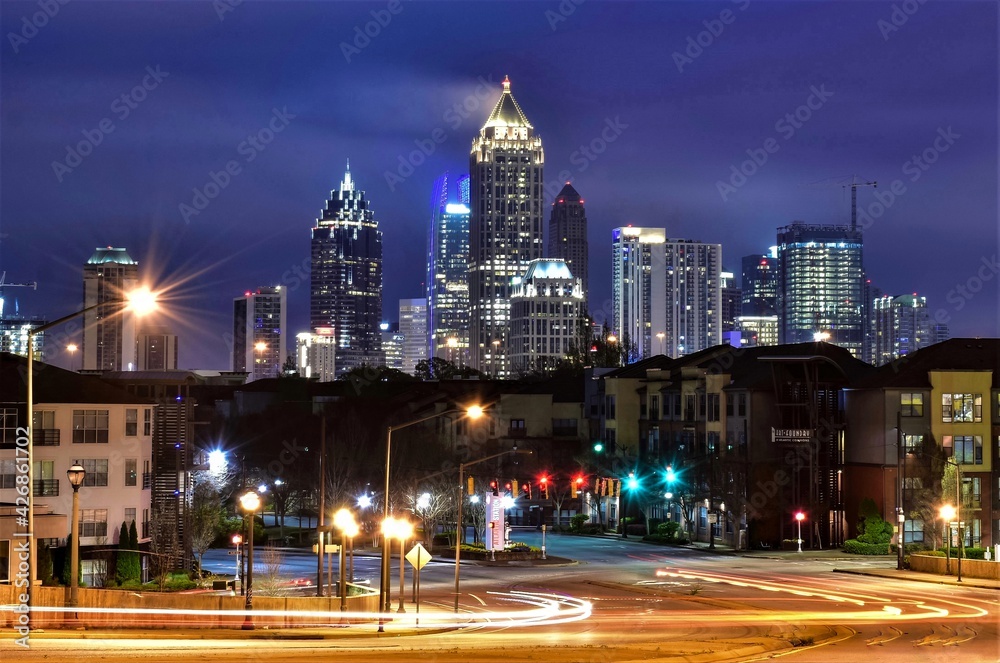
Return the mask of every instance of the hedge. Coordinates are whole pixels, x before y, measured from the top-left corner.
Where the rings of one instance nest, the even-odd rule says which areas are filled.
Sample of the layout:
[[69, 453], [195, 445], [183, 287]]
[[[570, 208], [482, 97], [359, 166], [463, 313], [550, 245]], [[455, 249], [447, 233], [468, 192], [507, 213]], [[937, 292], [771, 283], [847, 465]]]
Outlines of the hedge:
[[[987, 549], [978, 547], [968, 547], [964, 549], [964, 558], [969, 559], [973, 559], [984, 560]], [[921, 551], [919, 554], [938, 557], [946, 557], [949, 553], [944, 549], [932, 550]], [[950, 548], [950, 557], [955, 558], [959, 558], [959, 548]]]
[[844, 542], [844, 551], [850, 554], [867, 555], [886, 555], [890, 554], [890, 543], [864, 543], [855, 539], [850, 539]]

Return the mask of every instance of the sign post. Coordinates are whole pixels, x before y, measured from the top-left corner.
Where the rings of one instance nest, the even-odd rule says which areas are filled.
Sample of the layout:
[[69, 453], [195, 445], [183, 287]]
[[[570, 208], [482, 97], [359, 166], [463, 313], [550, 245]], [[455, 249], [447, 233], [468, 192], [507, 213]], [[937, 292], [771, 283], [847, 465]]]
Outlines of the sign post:
[[406, 560], [414, 567], [415, 582], [416, 626], [419, 626], [419, 612], [420, 570], [430, 561], [431, 557], [430, 553], [418, 542], [405, 556]]

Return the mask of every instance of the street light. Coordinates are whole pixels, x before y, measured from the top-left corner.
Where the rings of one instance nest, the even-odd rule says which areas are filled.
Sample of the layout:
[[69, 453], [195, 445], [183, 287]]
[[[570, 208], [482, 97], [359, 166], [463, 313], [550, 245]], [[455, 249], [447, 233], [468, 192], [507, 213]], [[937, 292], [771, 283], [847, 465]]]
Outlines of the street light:
[[66, 473], [73, 490], [72, 509], [72, 522], [71, 577], [70, 606], [75, 608], [78, 604], [78, 590], [79, 580], [78, 576], [79, 556], [79, 489], [85, 478], [86, 471], [80, 464], [73, 464]]
[[412, 538], [414, 529], [412, 523], [404, 520], [396, 520], [395, 537], [399, 539], [400, 545], [400, 556], [399, 560], [400, 566], [400, 581], [399, 602], [397, 612], [404, 613], [405, 568], [405, 547], [406, 541]]
[[350, 540], [353, 544], [353, 539], [357, 534], [359, 529], [352, 513], [347, 508], [341, 508], [334, 515], [334, 526], [341, 532], [341, 540], [339, 562], [339, 580], [340, 598], [341, 604], [340, 608], [342, 612], [346, 610], [347, 584], [346, 580], [345, 549], [345, 540]]
[[30, 329], [27, 334], [27, 354], [26, 361], [27, 383], [26, 408], [27, 417], [27, 456], [25, 460], [27, 468], [27, 510], [26, 535], [28, 545], [26, 603], [29, 629], [34, 596], [33, 586], [37, 575], [37, 555], [34, 539], [34, 507], [33, 414], [34, 402], [33, 387], [34, 337], [92, 311], [113, 306], [120, 307], [113, 314], [122, 313], [127, 310], [140, 316], [155, 310], [157, 295], [146, 287], [126, 294], [123, 299], [95, 304], [46, 324]]
[[255, 492], [251, 491], [240, 497], [240, 505], [250, 517], [248, 533], [247, 554], [246, 592], [245, 605], [245, 620], [242, 626], [242, 630], [254, 630], [252, 615], [253, 608], [252, 603], [253, 559], [254, 525], [254, 513], [260, 506], [260, 498]]
[[797, 523], [797, 538], [798, 548], [797, 552], [802, 553], [802, 545], [801, 526], [802, 522], [805, 518], [805, 514], [801, 511], [797, 511], [794, 517]]
[[[385, 473], [383, 513], [383, 521], [389, 520], [389, 488], [391, 449], [391, 441], [393, 431], [419, 424], [439, 417], [459, 412], [465, 413], [470, 419], [476, 419], [482, 416], [484, 412], [484, 406], [478, 405], [473, 405], [466, 408], [460, 408], [450, 409], [401, 424], [387, 427]], [[379, 600], [380, 612], [390, 612], [390, 591], [389, 584], [391, 552], [387, 537], [383, 536]], [[379, 632], [382, 632], [383, 628], [380, 620]]]
[[955, 508], [949, 504], [945, 504], [940, 509], [939, 514], [943, 522], [944, 535], [946, 539], [946, 573], [950, 573], [950, 549], [951, 543], [950, 528], [950, 524], [953, 520], [955, 516]]

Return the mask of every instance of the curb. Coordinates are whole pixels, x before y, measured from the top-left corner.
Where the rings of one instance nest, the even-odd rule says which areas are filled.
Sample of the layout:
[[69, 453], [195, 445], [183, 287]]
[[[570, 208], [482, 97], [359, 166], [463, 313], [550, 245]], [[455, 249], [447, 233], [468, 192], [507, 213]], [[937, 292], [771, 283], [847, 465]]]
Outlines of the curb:
[[[942, 576], [926, 574], [926, 576], [896, 575], [890, 570], [885, 570], [889, 573], [865, 569], [834, 569], [832, 572], [908, 581], [953, 586], [964, 588], [987, 589], [996, 591], [999, 587], [989, 584], [989, 579], [965, 578], [961, 583], [951, 580], [951, 576]], [[911, 571], [911, 575], [920, 572]]]

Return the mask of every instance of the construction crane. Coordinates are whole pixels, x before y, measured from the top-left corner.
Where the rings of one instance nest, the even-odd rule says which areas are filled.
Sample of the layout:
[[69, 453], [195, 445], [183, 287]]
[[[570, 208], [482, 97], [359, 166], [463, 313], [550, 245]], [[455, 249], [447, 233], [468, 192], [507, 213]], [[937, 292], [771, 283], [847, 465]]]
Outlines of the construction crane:
[[877, 181], [865, 182], [859, 182], [857, 176], [852, 176], [852, 181], [848, 184], [843, 184], [844, 188], [849, 186], [851, 189], [851, 231], [854, 232], [857, 228], [857, 188], [863, 186], [877, 187]]
[[23, 283], [9, 283], [5, 282], [6, 272], [2, 272], [0, 275], [0, 316], [3, 316], [3, 292], [5, 287], [29, 287], [37, 291], [37, 282]]

